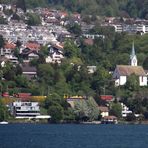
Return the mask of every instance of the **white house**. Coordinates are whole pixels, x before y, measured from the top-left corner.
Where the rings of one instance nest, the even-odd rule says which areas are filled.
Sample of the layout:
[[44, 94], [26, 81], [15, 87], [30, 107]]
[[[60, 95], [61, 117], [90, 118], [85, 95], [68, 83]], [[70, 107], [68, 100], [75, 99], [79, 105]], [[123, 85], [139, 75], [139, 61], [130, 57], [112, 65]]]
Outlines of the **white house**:
[[121, 103], [122, 109], [122, 117], [127, 117], [127, 115], [132, 113], [131, 109], [130, 111], [129, 109], [125, 104]]
[[109, 116], [109, 111], [108, 107], [104, 106], [99, 106], [99, 110], [101, 114], [102, 118], [103, 117]]
[[5, 42], [4, 48], [1, 48], [0, 51], [0, 55], [2, 56], [6, 56], [7, 54], [8, 56], [13, 54], [12, 53], [16, 47], [16, 45], [12, 43], [7, 42], [6, 44]]
[[132, 75], [133, 74], [134, 74], [139, 77], [139, 86], [147, 86], [147, 76], [142, 66], [137, 66], [138, 60], [137, 62], [137, 58], [135, 52], [134, 44], [133, 42], [132, 48], [132, 52], [130, 56], [130, 65], [117, 65], [115, 70], [113, 74], [113, 78], [115, 82], [115, 86], [118, 86], [125, 85], [127, 81], [128, 76]]
[[40, 111], [39, 104], [38, 102], [27, 102], [15, 101], [17, 102], [13, 102], [10, 107], [11, 113], [12, 114], [17, 118], [18, 117], [29, 117], [27, 118], [31, 117], [34, 117], [40, 115]]
[[62, 59], [64, 58], [63, 51], [63, 47], [58, 45], [52, 45], [50, 48], [49, 54], [48, 57], [46, 57], [45, 61], [46, 59], [46, 63], [56, 63], [60, 64]]
[[96, 72], [97, 68], [96, 66], [87, 66], [88, 72], [90, 74], [94, 74], [92, 73]]

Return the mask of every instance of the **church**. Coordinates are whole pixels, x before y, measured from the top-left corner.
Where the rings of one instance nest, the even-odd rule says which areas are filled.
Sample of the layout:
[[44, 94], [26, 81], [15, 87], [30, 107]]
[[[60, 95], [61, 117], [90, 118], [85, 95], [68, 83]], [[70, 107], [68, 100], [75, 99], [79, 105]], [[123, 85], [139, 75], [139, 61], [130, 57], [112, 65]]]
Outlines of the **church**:
[[133, 41], [132, 48], [132, 52], [130, 56], [130, 65], [117, 65], [115, 70], [113, 74], [113, 78], [115, 82], [115, 86], [122, 86], [126, 84], [128, 76], [131, 76], [129, 75], [134, 74], [139, 77], [139, 86], [147, 86], [147, 76], [142, 66], [138, 66], [138, 62], [137, 57], [135, 53], [134, 43]]

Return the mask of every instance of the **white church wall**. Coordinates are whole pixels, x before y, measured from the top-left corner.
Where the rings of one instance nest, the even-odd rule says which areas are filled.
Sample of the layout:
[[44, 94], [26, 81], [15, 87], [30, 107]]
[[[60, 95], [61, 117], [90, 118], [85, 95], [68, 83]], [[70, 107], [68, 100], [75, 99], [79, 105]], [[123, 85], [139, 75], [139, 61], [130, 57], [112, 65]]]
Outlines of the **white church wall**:
[[147, 76], [140, 76], [139, 79], [139, 85], [142, 86], [147, 86]]
[[125, 76], [120, 76], [120, 85], [125, 85], [127, 80], [127, 77]]

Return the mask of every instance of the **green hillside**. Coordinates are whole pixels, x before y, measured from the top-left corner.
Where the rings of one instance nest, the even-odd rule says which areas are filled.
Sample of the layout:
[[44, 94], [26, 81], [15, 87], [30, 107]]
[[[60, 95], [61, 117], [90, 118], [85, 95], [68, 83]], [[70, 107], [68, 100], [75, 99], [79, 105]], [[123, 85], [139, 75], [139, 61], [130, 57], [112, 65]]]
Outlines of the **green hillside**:
[[72, 1], [66, 0], [59, 0], [53, 1], [55, 0], [49, 0], [49, 3], [60, 4], [66, 8], [72, 11], [77, 11], [81, 13], [88, 13], [100, 15], [111, 16], [126, 16], [135, 17], [148, 18], [148, 1], [146, 0], [90, 0], [70, 0]]
[[24, 6], [24, 2], [22, 1], [26, 1], [25, 2], [26, 7], [30, 8], [31, 7], [37, 7], [41, 6], [44, 7], [53, 6], [71, 11], [76, 11], [80, 13], [91, 14], [96, 15], [115, 16], [135, 17], [138, 17], [147, 19], [148, 17], [148, 1], [146, 0], [90, 0], [92, 1], [88, 0], [0, 0], [0, 3], [14, 3], [18, 2], [19, 7]]

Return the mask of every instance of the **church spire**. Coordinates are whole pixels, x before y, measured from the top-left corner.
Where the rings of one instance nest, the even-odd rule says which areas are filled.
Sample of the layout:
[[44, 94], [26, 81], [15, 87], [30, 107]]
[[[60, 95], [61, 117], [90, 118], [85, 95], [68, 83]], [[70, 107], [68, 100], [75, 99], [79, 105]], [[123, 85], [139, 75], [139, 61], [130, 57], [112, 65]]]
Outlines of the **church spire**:
[[135, 51], [134, 42], [133, 40], [132, 47], [132, 54], [130, 55], [135, 56]]
[[133, 40], [132, 47], [132, 52], [130, 56], [130, 62], [131, 66], [137, 66], [137, 57], [135, 53], [134, 41]]

